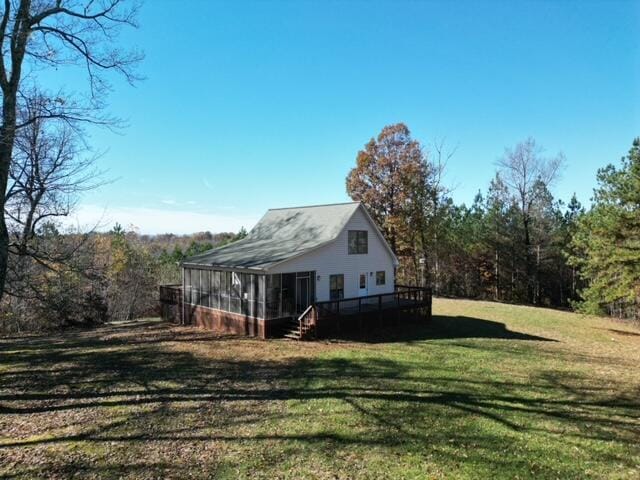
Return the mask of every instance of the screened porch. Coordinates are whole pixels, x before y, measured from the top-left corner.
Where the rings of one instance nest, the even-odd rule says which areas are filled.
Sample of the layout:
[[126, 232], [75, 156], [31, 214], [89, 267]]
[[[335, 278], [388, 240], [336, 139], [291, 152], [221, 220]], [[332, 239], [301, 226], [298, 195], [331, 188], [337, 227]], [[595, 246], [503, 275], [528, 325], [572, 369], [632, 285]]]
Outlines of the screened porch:
[[270, 320], [297, 316], [315, 301], [315, 271], [289, 273], [267, 274], [199, 266], [185, 266], [183, 282], [184, 304], [212, 309], [258, 319]]

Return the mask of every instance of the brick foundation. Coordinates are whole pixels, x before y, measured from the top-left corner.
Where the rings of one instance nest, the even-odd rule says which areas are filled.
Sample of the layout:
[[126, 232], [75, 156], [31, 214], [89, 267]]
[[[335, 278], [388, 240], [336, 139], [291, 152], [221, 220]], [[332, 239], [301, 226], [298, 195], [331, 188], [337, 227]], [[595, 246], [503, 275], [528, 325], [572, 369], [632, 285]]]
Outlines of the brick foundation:
[[263, 339], [276, 336], [280, 336], [282, 327], [288, 319], [278, 319], [266, 320], [210, 308], [192, 305], [185, 305], [185, 310], [186, 324], [194, 325], [214, 332], [218, 334], [226, 334], [258, 337]]

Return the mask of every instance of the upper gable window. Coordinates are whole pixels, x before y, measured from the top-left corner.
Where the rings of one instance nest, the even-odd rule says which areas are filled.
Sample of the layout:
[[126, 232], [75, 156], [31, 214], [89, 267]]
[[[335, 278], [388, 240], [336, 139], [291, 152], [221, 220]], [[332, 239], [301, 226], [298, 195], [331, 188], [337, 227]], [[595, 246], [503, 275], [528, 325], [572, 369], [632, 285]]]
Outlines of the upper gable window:
[[368, 232], [365, 230], [348, 230], [348, 254], [368, 254]]

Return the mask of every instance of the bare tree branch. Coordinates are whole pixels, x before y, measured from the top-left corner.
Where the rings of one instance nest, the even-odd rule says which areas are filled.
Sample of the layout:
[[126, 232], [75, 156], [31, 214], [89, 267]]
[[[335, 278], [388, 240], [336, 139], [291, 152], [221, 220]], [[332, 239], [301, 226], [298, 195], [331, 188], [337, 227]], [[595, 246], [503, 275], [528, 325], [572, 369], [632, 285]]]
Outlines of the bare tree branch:
[[[2, 117], [0, 125], [0, 197], [5, 214], [0, 219], [0, 296], [4, 290], [8, 261], [10, 239], [20, 230], [23, 239], [32, 240], [37, 230], [58, 216], [67, 214], [73, 204], [72, 197], [86, 187], [84, 172], [88, 165], [77, 162], [79, 151], [76, 146], [83, 143], [81, 123], [88, 122], [114, 129], [120, 122], [103, 114], [106, 95], [110, 89], [106, 74], [112, 71], [123, 76], [130, 84], [141, 78], [133, 71], [143, 55], [134, 49], [120, 49], [117, 41], [122, 27], [135, 27], [139, 4], [136, 0], [4, 0], [4, 7], [0, 13], [0, 87], [2, 91]], [[81, 67], [86, 71], [89, 96], [70, 96], [60, 92], [56, 95], [42, 93], [34, 74], [39, 68], [60, 66]], [[46, 126], [52, 122], [60, 128], [57, 145], [52, 139], [52, 131]], [[16, 141], [25, 143], [17, 149], [19, 158], [13, 158]], [[22, 134], [23, 130], [33, 135], [30, 144]], [[36, 138], [35, 131], [43, 135]]]
[[0, 85], [3, 91], [7, 88], [8, 83], [8, 79], [6, 74], [4, 48], [4, 41], [6, 37], [6, 31], [10, 15], [11, 8], [11, 4], [10, 0], [4, 0], [4, 9], [1, 22], [0, 20]]

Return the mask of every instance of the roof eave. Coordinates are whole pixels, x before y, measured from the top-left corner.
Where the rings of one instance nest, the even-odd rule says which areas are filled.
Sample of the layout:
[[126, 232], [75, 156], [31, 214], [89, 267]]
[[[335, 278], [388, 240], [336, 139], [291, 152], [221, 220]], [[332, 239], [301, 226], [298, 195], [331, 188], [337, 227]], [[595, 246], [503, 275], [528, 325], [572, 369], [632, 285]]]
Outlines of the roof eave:
[[254, 267], [240, 266], [224, 265], [201, 263], [185, 262], [181, 262], [180, 265], [181, 268], [190, 267], [194, 268], [203, 269], [225, 271], [231, 271], [243, 273], [267, 273], [267, 267]]

